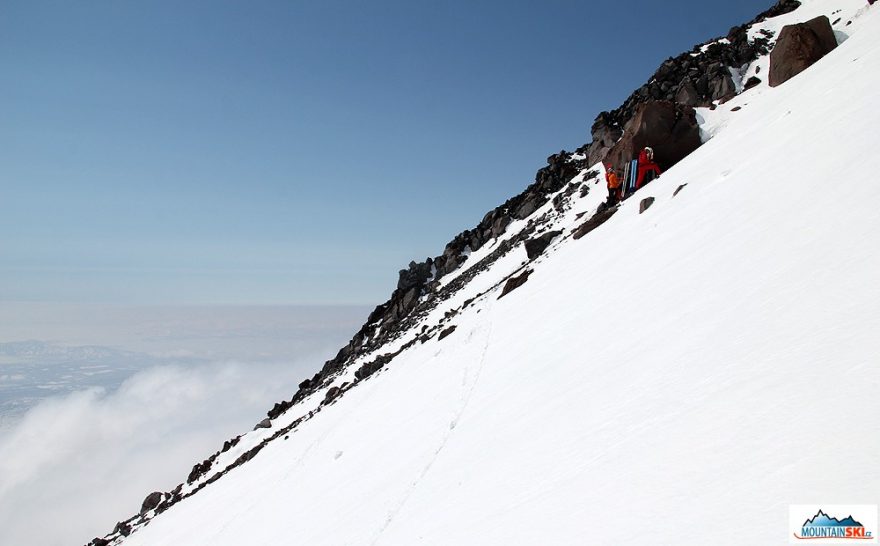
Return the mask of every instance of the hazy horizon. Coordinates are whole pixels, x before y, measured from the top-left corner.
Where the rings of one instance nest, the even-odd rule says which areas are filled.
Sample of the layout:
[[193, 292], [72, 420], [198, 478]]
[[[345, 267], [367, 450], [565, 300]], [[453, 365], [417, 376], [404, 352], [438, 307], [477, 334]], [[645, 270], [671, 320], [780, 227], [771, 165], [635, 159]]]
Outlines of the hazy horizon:
[[223, 441], [250, 429], [276, 401], [290, 398], [303, 378], [310, 377], [354, 334], [372, 308], [354, 306], [154, 306], [3, 303], [0, 307], [0, 543], [23, 543], [24, 537], [34, 537], [36, 520], [55, 522], [39, 532], [45, 545], [81, 543], [107, 531], [107, 524], [136, 512], [143, 497], [151, 491], [169, 489], [184, 480], [192, 465], [219, 448]]

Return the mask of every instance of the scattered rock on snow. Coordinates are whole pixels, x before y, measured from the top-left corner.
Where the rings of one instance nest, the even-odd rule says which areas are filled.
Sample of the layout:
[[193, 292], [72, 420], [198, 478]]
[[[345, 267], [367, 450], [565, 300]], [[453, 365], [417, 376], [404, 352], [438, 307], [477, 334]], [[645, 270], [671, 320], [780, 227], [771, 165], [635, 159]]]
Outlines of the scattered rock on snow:
[[655, 199], [654, 197], [648, 197], [641, 200], [639, 208], [639, 213], [641, 214], [647, 210], [654, 203]]
[[673, 196], [674, 197], [683, 189], [688, 185], [685, 183], [686, 184], [682, 184], [674, 191]]
[[762, 83], [762, 80], [756, 76], [751, 76], [744, 84], [743, 89], [746, 90], [752, 89]]
[[531, 270], [526, 270], [518, 276], [509, 278], [502, 290], [502, 293], [500, 294], [498, 299], [500, 299], [512, 291], [521, 286], [527, 281], [532, 272]]
[[452, 325], [447, 328], [441, 331], [438, 337], [438, 341], [442, 340], [451, 334], [456, 330], [456, 325]]
[[551, 231], [541, 235], [541, 236], [525, 241], [524, 246], [529, 260], [533, 260], [542, 254], [552, 241], [556, 237], [560, 235], [562, 231]]
[[598, 227], [618, 211], [618, 207], [612, 207], [600, 212], [598, 212], [580, 226], [574, 230], [572, 236], [575, 240], [579, 239]]
[[334, 386], [328, 390], [322, 403], [327, 404], [331, 402], [340, 395], [342, 391], [340, 387]]
[[264, 429], [272, 428], [271, 427], [271, 421], [269, 418], [265, 418], [256, 425], [255, 425], [253, 430]]

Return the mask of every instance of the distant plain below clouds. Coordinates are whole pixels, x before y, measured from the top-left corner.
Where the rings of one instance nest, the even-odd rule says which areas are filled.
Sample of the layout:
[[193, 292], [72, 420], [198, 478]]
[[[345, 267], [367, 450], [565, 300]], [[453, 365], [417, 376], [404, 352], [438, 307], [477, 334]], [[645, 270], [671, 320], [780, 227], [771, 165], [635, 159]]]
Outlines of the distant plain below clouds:
[[114, 389], [134, 373], [158, 365], [188, 365], [212, 362], [299, 362], [304, 377], [314, 372], [320, 360], [332, 357], [357, 329], [369, 313], [369, 308], [356, 306], [194, 306], [188, 307], [75, 305], [71, 304], [0, 304], [0, 427], [47, 397], [92, 387]]
[[167, 490], [184, 480], [192, 465], [219, 449], [224, 440], [249, 430], [275, 402], [291, 396], [298, 382], [311, 375], [346, 342], [370, 312], [366, 307], [123, 307], [4, 303], [0, 308], [0, 544], [79, 545], [110, 530], [107, 524], [136, 512], [144, 496], [154, 490]]

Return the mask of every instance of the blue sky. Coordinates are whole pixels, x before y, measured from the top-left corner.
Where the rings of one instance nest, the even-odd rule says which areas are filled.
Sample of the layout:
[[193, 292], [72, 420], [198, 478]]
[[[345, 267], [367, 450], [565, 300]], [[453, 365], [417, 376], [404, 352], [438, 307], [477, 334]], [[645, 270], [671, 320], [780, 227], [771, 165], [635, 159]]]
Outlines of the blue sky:
[[490, 1], [452, 2], [372, 1], [51, 2], [15, 0], [0, 7], [0, 277], [0, 301], [136, 303], [375, 304], [384, 300], [396, 284], [396, 272], [411, 260], [436, 255], [454, 234], [475, 224], [484, 213], [528, 185], [549, 154], [584, 144], [596, 113], [615, 107], [666, 58], [750, 19], [771, 4], [770, 0], [707, 3], [694, 0], [658, 2]]

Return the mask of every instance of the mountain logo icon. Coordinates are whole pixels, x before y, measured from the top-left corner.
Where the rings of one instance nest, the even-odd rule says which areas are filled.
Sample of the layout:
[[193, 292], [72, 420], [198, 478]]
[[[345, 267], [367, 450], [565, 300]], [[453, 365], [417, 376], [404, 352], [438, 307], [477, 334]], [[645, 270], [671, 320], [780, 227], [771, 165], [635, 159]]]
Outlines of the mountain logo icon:
[[794, 532], [795, 538], [801, 539], [866, 540], [871, 541], [875, 538], [871, 531], [867, 530], [865, 526], [850, 515], [840, 519], [829, 515], [820, 508], [815, 515], [808, 519], [801, 525], [800, 533]]

